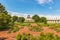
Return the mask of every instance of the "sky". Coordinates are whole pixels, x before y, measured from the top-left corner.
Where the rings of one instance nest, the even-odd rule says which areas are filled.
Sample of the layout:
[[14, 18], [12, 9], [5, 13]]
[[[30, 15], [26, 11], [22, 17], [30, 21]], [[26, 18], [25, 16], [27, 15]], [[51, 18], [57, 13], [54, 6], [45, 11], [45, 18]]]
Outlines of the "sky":
[[11, 15], [24, 16], [25, 17], [27, 15], [31, 15], [31, 16], [36, 14], [40, 16], [43, 16], [52, 18], [53, 16], [53, 18], [56, 17], [60, 18], [60, 0], [0, 0], [0, 4], [1, 2], [3, 6], [4, 5], [6, 9]]

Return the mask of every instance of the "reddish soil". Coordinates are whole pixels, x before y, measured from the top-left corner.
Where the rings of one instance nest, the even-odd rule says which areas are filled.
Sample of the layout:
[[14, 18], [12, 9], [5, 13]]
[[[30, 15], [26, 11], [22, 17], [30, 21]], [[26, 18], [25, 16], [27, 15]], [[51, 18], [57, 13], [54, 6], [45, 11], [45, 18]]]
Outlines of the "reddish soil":
[[[17, 34], [21, 33], [19, 34], [26, 33], [24, 34], [29, 34], [29, 33], [34, 36], [37, 36], [41, 33], [39, 32], [33, 32], [28, 29], [28, 27], [25, 27], [23, 28], [18, 31], [14, 33], [8, 33], [8, 31], [1, 31], [0, 34], [1, 39], [2, 38], [6, 38], [6, 40], [15, 40], [14, 38]], [[43, 27], [44, 30], [41, 32], [44, 32], [44, 34], [49, 33], [54, 33], [52, 34], [56, 35], [60, 36], [60, 32], [58, 33], [54, 30], [50, 29], [47, 27]]]
[[35, 23], [31, 23], [31, 26], [35, 27], [33, 26], [39, 26]]

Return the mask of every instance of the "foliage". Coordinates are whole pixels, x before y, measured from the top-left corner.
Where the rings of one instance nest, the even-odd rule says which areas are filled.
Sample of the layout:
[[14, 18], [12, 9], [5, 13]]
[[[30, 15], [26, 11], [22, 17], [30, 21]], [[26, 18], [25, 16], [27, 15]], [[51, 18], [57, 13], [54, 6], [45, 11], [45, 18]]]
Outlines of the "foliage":
[[55, 37], [53, 34], [49, 33], [48, 32], [45, 36], [42, 32], [38, 38], [38, 40], [60, 40], [60, 37], [55, 35]]
[[9, 31], [10, 32], [15, 32], [19, 30], [19, 28], [17, 27], [11, 27]]
[[18, 20], [18, 22], [24, 22], [25, 20], [25, 18], [23, 17], [19, 17]]
[[16, 40], [60, 40], [60, 36], [54, 35], [50, 33], [47, 33], [45, 36], [43, 32], [42, 31], [38, 37], [35, 37], [29, 34], [24, 34], [20, 35], [19, 33], [16, 37]]
[[44, 40], [45, 35], [44, 34], [43, 32], [39, 35], [38, 40]]
[[4, 13], [7, 14], [8, 13], [3, 5], [0, 3], [0, 13]]
[[33, 17], [32, 15], [32, 20], [33, 18], [35, 22], [40, 22], [46, 24], [47, 23], [47, 19], [44, 17], [39, 17], [38, 15], [34, 15]]
[[13, 24], [12, 22], [11, 15], [9, 15], [4, 6], [0, 3], [0, 29], [2, 30], [10, 27], [7, 27]]
[[54, 40], [54, 38], [53, 34], [49, 33], [47, 33], [46, 36], [45, 40]]
[[40, 17], [38, 15], [34, 15], [33, 17], [32, 15], [32, 20], [33, 18], [35, 22], [39, 22], [40, 21]]
[[39, 32], [44, 29], [41, 28], [43, 27], [37, 26], [33, 26], [35, 27], [30, 27], [28, 28], [32, 31]]
[[13, 21], [14, 22], [18, 20], [18, 16], [14, 16], [12, 17]]
[[41, 22], [46, 24], [47, 22], [46, 18], [45, 17], [41, 17], [40, 19], [40, 23]]
[[16, 40], [21, 40], [21, 36], [22, 37], [19, 33], [16, 37]]
[[35, 40], [33, 36], [28, 34], [21, 34], [23, 35], [18, 34], [16, 37], [17, 40]]
[[2, 25], [3, 26], [2, 30], [3, 29], [5, 25], [6, 29], [7, 27], [12, 24], [9, 23], [12, 23], [12, 20], [10, 15], [8, 14], [0, 13], [0, 29]]

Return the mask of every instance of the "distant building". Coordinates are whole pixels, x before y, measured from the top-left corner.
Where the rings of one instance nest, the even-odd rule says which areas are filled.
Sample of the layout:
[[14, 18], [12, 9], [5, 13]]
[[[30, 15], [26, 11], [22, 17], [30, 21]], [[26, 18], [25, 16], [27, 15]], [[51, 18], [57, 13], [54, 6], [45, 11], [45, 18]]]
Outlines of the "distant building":
[[25, 22], [34, 22], [34, 19], [33, 21], [32, 17], [29, 16], [31, 15], [28, 15], [25, 20]]
[[47, 23], [60, 23], [60, 19], [49, 19], [48, 18]]

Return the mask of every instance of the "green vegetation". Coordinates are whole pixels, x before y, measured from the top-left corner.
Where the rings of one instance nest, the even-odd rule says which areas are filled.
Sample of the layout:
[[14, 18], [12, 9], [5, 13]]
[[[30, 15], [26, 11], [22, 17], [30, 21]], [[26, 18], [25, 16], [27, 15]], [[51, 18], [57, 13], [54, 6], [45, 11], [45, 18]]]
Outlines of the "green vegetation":
[[23, 17], [19, 17], [18, 20], [18, 22], [23, 23], [25, 20], [25, 18]]
[[41, 23], [47, 24], [47, 21], [45, 17], [41, 17], [40, 20]]
[[42, 27], [38, 26], [33, 26], [35, 27], [29, 27], [30, 31], [39, 32], [43, 30]]
[[4, 6], [0, 4], [0, 30], [5, 30], [3, 29], [9, 28], [9, 27], [12, 23], [13, 25], [11, 17], [5, 9], [5, 7]]
[[33, 17], [32, 15], [32, 19], [36, 20], [34, 21], [36, 22], [40, 22], [40, 17], [38, 15], [34, 15]]
[[6, 13], [8, 13], [3, 5], [0, 3], [0, 13], [8, 14]]
[[56, 36], [52, 35], [54, 34], [48, 33], [45, 35], [44, 35], [43, 31], [38, 37], [35, 37], [29, 34], [28, 35], [26, 34], [20, 35], [19, 33], [16, 37], [16, 40], [60, 40], [60, 36], [58, 36], [54, 35]]
[[16, 37], [16, 40], [35, 40], [33, 36], [29, 34], [25, 35], [27, 34], [20, 35], [19, 33]]
[[19, 28], [17, 27], [11, 27], [9, 31], [9, 34], [11, 32], [15, 32], [19, 30]]
[[14, 22], [18, 20], [18, 17], [16, 16], [14, 16], [12, 17], [13, 21]]
[[33, 18], [35, 22], [47, 24], [47, 19], [44, 17], [39, 17], [38, 15], [34, 15], [33, 17], [32, 15], [32, 20]]
[[8, 13], [3, 5], [0, 3], [0, 30], [9, 29], [15, 31], [19, 29], [18, 27], [14, 27], [16, 21], [17, 22], [21, 22], [19, 23], [24, 22], [25, 18], [23, 17], [13, 16], [13, 17], [9, 14]]

